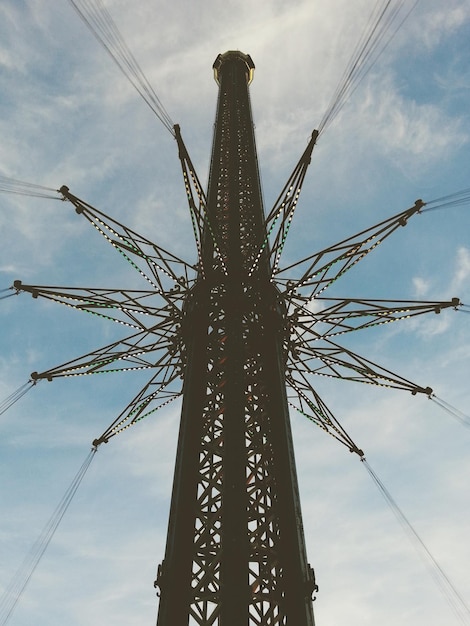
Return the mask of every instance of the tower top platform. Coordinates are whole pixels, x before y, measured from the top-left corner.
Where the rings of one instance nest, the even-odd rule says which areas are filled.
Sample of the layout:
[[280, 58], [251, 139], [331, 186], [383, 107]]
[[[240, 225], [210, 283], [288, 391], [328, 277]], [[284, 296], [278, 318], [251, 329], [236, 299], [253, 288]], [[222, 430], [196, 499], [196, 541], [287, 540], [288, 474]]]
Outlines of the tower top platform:
[[214, 74], [214, 78], [218, 85], [220, 85], [220, 75], [224, 64], [231, 61], [240, 61], [244, 63], [246, 67], [246, 76], [248, 85], [252, 82], [254, 73], [255, 66], [251, 57], [250, 56], [239, 51], [229, 51], [218, 55], [213, 65]]

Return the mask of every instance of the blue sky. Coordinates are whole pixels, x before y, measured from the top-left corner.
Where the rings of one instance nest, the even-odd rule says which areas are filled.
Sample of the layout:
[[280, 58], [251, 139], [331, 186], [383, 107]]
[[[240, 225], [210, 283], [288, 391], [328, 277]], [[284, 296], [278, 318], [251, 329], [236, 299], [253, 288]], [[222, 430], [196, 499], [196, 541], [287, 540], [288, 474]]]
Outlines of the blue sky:
[[[191, 261], [195, 254], [175, 143], [82, 24], [68, 2], [4, 0], [0, 7], [0, 174], [56, 188], [66, 183], [75, 194]], [[413, 205], [417, 197], [429, 200], [469, 187], [470, 139], [469, 108], [470, 4], [469, 0], [427, 0], [418, 6], [331, 127], [320, 137], [285, 251], [286, 260], [304, 256]], [[218, 53], [235, 48], [251, 54], [256, 66], [251, 92], [266, 209], [271, 207], [327, 106], [370, 11], [367, 1], [223, 2], [187, 3], [140, 0], [138, 6], [116, 0], [106, 3], [173, 120], [181, 125], [183, 136], [202, 181], [206, 182], [217, 93], [211, 67]], [[89, 472], [12, 619], [11, 625], [154, 624], [157, 604], [151, 584], [164, 550], [178, 422], [176, 403], [101, 447]], [[318, 626], [411, 624], [418, 626], [458, 623], [408, 540], [358, 460], [300, 415], [292, 415], [308, 555], [321, 588], [314, 606]], [[323, 380], [317, 391], [355, 440], [440, 564], [470, 605], [468, 521], [470, 514], [468, 490], [470, 432], [427, 399], [401, 392]], [[145, 382], [138, 374], [42, 382], [0, 419], [0, 545], [0, 590], [6, 585], [87, 454], [92, 440], [102, 432]], [[143, 287], [135, 275], [69, 204], [1, 194], [0, 201], [0, 289], [18, 279], [30, 284]], [[455, 296], [470, 304], [470, 213], [467, 205], [417, 216], [339, 282], [331, 296], [443, 300]], [[451, 312], [356, 333], [349, 344], [366, 357], [422, 385], [431, 386], [440, 397], [469, 414], [470, 334], [467, 314]], [[121, 332], [104, 321], [21, 295], [0, 302], [0, 399], [26, 382], [32, 370], [41, 371], [110, 341]]]

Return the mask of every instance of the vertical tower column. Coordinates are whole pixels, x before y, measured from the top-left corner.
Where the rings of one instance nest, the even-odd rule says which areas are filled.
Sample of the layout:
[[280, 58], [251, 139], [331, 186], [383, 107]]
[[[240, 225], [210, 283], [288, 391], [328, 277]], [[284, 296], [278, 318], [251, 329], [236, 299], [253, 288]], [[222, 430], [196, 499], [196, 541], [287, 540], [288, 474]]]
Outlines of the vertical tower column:
[[282, 299], [270, 281], [268, 246], [258, 255], [266, 235], [248, 87], [255, 69], [250, 57], [239, 52], [228, 52], [217, 57], [214, 68], [219, 94], [212, 154], [201, 266], [198, 279], [186, 302], [184, 332], [187, 355], [182, 412], [166, 551], [157, 582], [161, 593], [157, 626], [215, 625], [220, 626], [270, 625], [314, 626], [311, 596], [314, 584], [312, 570], [307, 564], [284, 378], [284, 338], [286, 313]]

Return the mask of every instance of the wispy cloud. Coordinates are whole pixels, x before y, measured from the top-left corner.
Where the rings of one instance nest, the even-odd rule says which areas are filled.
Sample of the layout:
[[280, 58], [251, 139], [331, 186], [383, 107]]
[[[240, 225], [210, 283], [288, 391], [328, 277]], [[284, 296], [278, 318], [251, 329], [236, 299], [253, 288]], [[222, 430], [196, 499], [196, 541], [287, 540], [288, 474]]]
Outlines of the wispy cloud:
[[[123, 78], [68, 5], [32, 0], [27, 5], [7, 0], [0, 6], [0, 134], [0, 171], [6, 175], [53, 187], [68, 184], [74, 193], [192, 261], [196, 260], [174, 141]], [[182, 125], [184, 137], [202, 178], [206, 181], [217, 92], [210, 67], [217, 54], [233, 47], [251, 54], [257, 67], [251, 91], [263, 180], [269, 197], [279, 190], [328, 104], [371, 8], [367, 0], [272, 2], [141, 2], [130, 5], [112, 0], [107, 5], [173, 119]], [[318, 144], [293, 226], [291, 255], [304, 256], [385, 217], [425, 192], [434, 197], [468, 186], [469, 141], [466, 107], [453, 108], [441, 77], [464, 82], [457, 50], [465, 50], [470, 11], [469, 0], [422, 2]], [[81, 626], [97, 623], [129, 624], [155, 621], [156, 600], [152, 583], [164, 550], [178, 423], [176, 403], [169, 412], [154, 415], [101, 448], [59, 532], [15, 616], [16, 625]], [[321, 586], [315, 606], [317, 621], [325, 626], [412, 623], [416, 626], [451, 623], [447, 610], [423, 570], [357, 458], [298, 414], [292, 416], [309, 557]], [[338, 381], [314, 380], [320, 393], [377, 470], [431, 547], [465, 591], [469, 557], [467, 521], [470, 511], [461, 477], [469, 473], [467, 435], [427, 398]], [[92, 377], [37, 385], [2, 421], [0, 498], [6, 519], [1, 535], [0, 581], [4, 586], [85, 456], [93, 438], [102, 432], [138, 390], [135, 378]], [[5, 196], [0, 199], [0, 289], [16, 278], [50, 284], [142, 286], [107, 244], [68, 204]], [[417, 223], [399, 232], [335, 284], [331, 295], [385, 297], [402, 290], [406, 298], [459, 297], [469, 302], [470, 252], [466, 240], [470, 227], [468, 212], [461, 211]], [[56, 310], [30, 298], [9, 298], [0, 307], [0, 390], [8, 392], [26, 380], [32, 370], [53, 365], [107, 342], [107, 327], [73, 311]], [[361, 334], [359, 351], [410, 378], [468, 402], [468, 327], [451, 311], [425, 319], [372, 329]]]
[[455, 270], [454, 276], [451, 282], [450, 290], [454, 291], [463, 288], [468, 288], [470, 277], [470, 248], [460, 247], [457, 251], [456, 255]]

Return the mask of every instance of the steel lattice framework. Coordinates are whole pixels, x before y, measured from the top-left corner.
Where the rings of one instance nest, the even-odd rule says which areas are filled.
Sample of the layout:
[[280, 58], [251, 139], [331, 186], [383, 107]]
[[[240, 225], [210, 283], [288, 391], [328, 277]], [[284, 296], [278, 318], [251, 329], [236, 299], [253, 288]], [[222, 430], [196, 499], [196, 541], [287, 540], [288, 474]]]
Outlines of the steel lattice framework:
[[220, 88], [207, 202], [207, 222], [203, 231], [201, 262], [196, 283], [185, 304], [188, 359], [177, 462], [166, 554], [158, 582], [161, 592], [158, 625], [187, 624], [188, 612], [195, 624], [279, 624], [284, 623], [313, 624], [309, 570], [306, 559], [285, 392], [283, 338], [286, 313], [284, 304], [271, 282], [267, 247], [259, 248], [266, 237], [253, 130], [247, 85], [253, 68], [250, 58], [238, 53], [227, 53], [217, 59], [215, 69]]
[[158, 626], [208, 625], [313, 626], [312, 595], [316, 589], [313, 569], [307, 564], [288, 408], [293, 407], [358, 455], [363, 455], [317, 393], [312, 383], [315, 375], [395, 388], [430, 396], [433, 390], [416, 384], [337, 344], [337, 336], [347, 333], [461, 305], [457, 298], [444, 302], [422, 302], [329, 298], [322, 293], [425, 206], [421, 199], [403, 212], [284, 268], [280, 266], [281, 255], [318, 134], [316, 130], [270, 213], [264, 216], [248, 87], [255, 69], [250, 57], [238, 51], [217, 56], [214, 69], [219, 95], [207, 197], [203, 191], [178, 127], [174, 127], [198, 253], [198, 263], [188, 263], [73, 195], [65, 185], [58, 192], [138, 271], [147, 289], [76, 288], [14, 284], [17, 292], [27, 292], [116, 322], [132, 329], [127, 337], [31, 377], [31, 384], [60, 377], [143, 369], [152, 370], [151, 379], [93, 445], [98, 446], [182, 395], [181, 421], [166, 550], [156, 581], [160, 596]]

